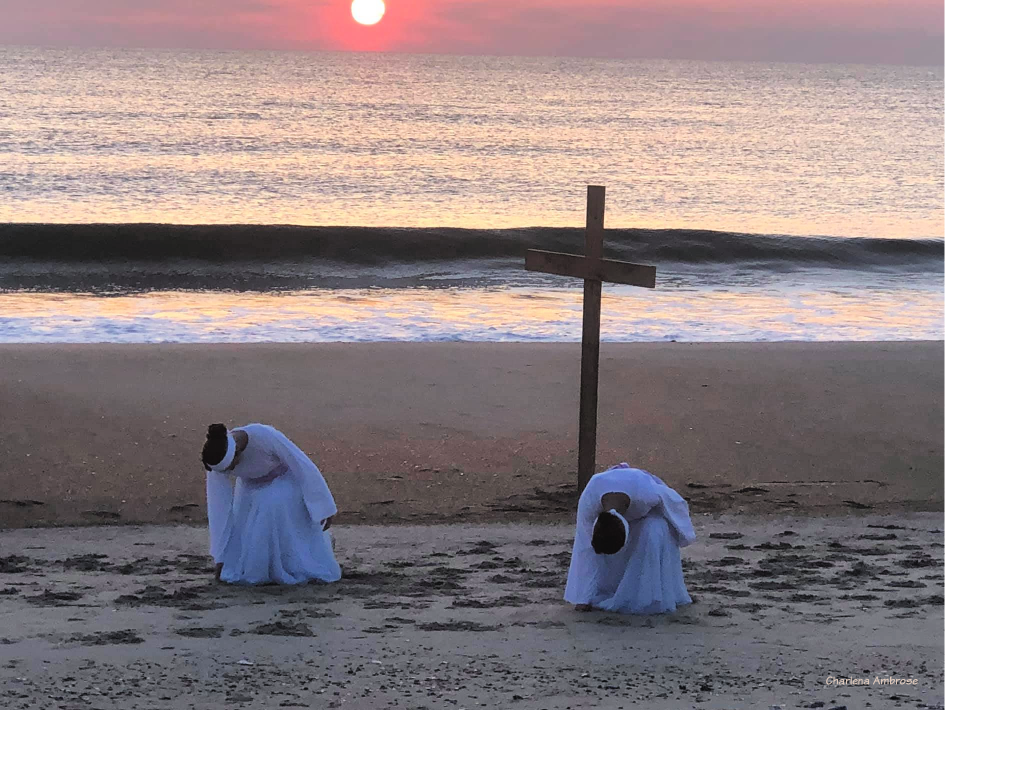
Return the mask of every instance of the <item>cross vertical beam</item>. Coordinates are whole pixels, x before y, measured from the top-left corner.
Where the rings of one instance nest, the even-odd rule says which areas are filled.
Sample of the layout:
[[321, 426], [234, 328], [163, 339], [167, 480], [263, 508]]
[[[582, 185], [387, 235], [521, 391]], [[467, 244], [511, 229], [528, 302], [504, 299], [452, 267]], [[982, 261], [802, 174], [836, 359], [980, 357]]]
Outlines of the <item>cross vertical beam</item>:
[[605, 206], [605, 186], [588, 186], [585, 256], [532, 249], [527, 251], [525, 263], [526, 270], [568, 277], [584, 278], [584, 300], [580, 392], [578, 472], [578, 490], [580, 494], [596, 471], [596, 447], [600, 326], [600, 316], [603, 282], [607, 282], [649, 288], [655, 288], [656, 270], [654, 266], [603, 258]]
[[[584, 284], [584, 293], [579, 424], [578, 490], [580, 494], [595, 472], [596, 460], [600, 334], [600, 316], [602, 292], [602, 282], [597, 279], [585, 279]], [[585, 245], [584, 258], [595, 265], [602, 260], [605, 210], [605, 187], [590, 185], [588, 189]]]

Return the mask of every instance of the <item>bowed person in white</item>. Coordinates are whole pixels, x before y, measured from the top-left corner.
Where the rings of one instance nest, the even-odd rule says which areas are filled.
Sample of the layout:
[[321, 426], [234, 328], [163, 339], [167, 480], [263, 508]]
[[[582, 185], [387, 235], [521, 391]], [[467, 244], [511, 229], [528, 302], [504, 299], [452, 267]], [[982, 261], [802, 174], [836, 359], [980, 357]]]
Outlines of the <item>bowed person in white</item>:
[[564, 598], [581, 610], [598, 609], [629, 614], [649, 614], [675, 611], [678, 606], [692, 603], [684, 582], [680, 550], [696, 540], [687, 502], [660, 479], [645, 471], [620, 464], [592, 477], [580, 497], [577, 516], [577, 527]]
[[229, 431], [224, 424], [214, 424], [209, 427], [202, 458], [207, 474], [207, 505], [211, 552], [219, 580], [235, 584], [300, 584], [310, 582], [333, 582], [341, 579], [341, 570], [334, 556], [329, 526], [338, 509], [324, 478], [312, 460], [281, 432], [267, 425], [252, 424]]

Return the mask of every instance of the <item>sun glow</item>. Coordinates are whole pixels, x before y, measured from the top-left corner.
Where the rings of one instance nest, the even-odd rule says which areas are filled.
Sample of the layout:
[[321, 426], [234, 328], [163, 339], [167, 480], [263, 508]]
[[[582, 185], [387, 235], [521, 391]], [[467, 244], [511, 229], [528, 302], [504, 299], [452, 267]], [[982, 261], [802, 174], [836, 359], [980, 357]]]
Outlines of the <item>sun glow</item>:
[[352, 16], [355, 21], [364, 25], [375, 25], [383, 18], [386, 9], [383, 0], [353, 0], [351, 8]]

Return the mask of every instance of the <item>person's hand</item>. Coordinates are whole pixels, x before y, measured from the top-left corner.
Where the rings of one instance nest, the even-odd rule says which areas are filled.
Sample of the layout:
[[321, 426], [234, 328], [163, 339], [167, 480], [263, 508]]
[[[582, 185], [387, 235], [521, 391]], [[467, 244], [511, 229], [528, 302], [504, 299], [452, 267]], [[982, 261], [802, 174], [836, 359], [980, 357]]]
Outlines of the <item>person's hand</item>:
[[322, 521], [322, 528], [325, 532], [331, 527], [333, 520], [333, 516], [327, 518]]

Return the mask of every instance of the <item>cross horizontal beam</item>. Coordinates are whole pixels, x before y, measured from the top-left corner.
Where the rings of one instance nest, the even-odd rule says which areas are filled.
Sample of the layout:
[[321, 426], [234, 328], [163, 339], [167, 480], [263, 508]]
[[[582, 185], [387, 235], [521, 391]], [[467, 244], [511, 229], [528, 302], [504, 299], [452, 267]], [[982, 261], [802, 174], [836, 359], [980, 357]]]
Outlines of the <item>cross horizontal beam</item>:
[[650, 288], [655, 288], [656, 267], [614, 260], [588, 258], [571, 254], [530, 249], [527, 253], [525, 266], [527, 270], [578, 278]]

